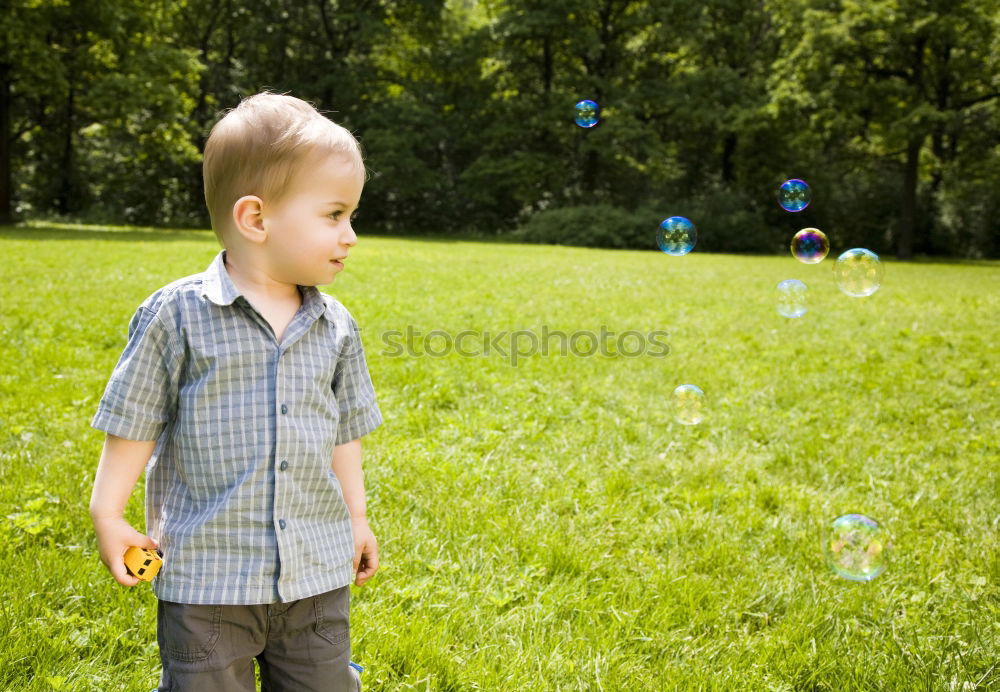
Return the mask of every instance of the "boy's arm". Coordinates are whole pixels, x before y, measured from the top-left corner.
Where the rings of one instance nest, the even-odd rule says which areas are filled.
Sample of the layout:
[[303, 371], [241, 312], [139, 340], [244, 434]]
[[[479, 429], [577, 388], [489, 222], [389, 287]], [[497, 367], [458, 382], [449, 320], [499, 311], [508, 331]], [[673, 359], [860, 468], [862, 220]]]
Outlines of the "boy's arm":
[[107, 434], [95, 478], [89, 508], [97, 537], [100, 557], [118, 583], [128, 586], [135, 586], [140, 580], [127, 573], [123, 559], [126, 549], [132, 545], [153, 549], [158, 547], [155, 541], [135, 530], [123, 518], [124, 510], [132, 490], [154, 450], [157, 441], [135, 441]]
[[356, 575], [355, 584], [359, 587], [372, 577], [379, 567], [377, 542], [368, 524], [366, 516], [366, 502], [363, 479], [361, 439], [356, 439], [334, 447], [332, 462], [332, 468], [338, 480], [351, 517], [352, 532], [355, 546], [353, 562], [353, 567]]
[[332, 469], [337, 477], [352, 520], [366, 518], [366, 502], [363, 479], [364, 475], [361, 462], [361, 440], [357, 439], [350, 442], [335, 446], [332, 461]]
[[361, 457], [361, 438], [382, 423], [382, 416], [375, 400], [375, 393], [367, 367], [357, 322], [347, 313], [347, 335], [339, 356], [332, 384], [333, 394], [339, 405], [339, 417], [332, 459], [332, 469], [340, 484], [343, 497], [349, 511], [354, 545], [353, 565], [356, 585], [361, 587], [377, 570], [379, 565], [377, 543], [366, 519], [366, 504]]

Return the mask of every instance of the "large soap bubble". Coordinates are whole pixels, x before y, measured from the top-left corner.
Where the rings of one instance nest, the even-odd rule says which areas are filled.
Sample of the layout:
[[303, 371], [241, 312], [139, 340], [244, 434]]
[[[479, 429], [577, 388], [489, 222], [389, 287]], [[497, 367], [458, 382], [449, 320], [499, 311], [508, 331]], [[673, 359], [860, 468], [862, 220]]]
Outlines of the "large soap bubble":
[[657, 236], [657, 243], [662, 251], [673, 256], [681, 256], [691, 252], [697, 241], [697, 232], [693, 223], [688, 219], [682, 216], [674, 216], [663, 220], [660, 225]]
[[800, 179], [791, 179], [784, 182], [779, 188], [777, 192], [777, 199], [780, 206], [785, 210], [791, 212], [799, 212], [805, 209], [811, 201], [811, 191], [809, 185]]
[[824, 548], [828, 565], [838, 576], [855, 581], [870, 581], [884, 572], [886, 565], [888, 546], [888, 537], [880, 525], [874, 520], [862, 514], [846, 514], [835, 519], [830, 527], [824, 540]]
[[575, 121], [577, 125], [583, 128], [591, 128], [597, 125], [599, 118], [599, 106], [595, 101], [589, 100], [581, 100], [576, 104], [575, 109], [576, 113], [575, 117]]
[[694, 384], [685, 384], [676, 387], [673, 393], [674, 399], [674, 416], [676, 421], [684, 425], [696, 425], [704, 419], [704, 412], [705, 404], [703, 391]]
[[844, 252], [839, 256], [834, 265], [835, 278], [839, 289], [848, 296], [855, 297], [861, 297], [870, 296], [878, 290], [884, 276], [884, 268], [876, 254], [864, 248], [854, 248]]
[[828, 238], [823, 232], [815, 228], [804, 228], [796, 233], [791, 242], [790, 248], [793, 256], [801, 262], [808, 264], [816, 264], [823, 260], [828, 254], [830, 247]]
[[797, 318], [802, 316], [807, 312], [806, 299], [808, 288], [802, 281], [795, 279], [787, 279], [777, 283], [777, 309], [780, 314], [789, 318]]

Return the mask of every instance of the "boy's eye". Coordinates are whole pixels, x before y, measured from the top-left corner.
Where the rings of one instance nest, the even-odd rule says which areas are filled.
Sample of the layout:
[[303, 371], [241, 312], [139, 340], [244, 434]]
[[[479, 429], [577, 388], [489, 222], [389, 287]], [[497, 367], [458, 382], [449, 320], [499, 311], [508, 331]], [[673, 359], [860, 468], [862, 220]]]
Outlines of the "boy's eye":
[[[327, 215], [335, 220], [339, 220], [343, 214], [343, 211], [339, 210]], [[350, 217], [351, 221], [357, 220], [358, 213], [356, 210]]]

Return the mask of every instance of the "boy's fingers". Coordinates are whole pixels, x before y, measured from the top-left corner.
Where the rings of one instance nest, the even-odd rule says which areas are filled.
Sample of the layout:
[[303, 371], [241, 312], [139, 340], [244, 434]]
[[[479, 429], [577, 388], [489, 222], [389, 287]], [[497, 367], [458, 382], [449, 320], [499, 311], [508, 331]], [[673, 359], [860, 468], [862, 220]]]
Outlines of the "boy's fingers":
[[356, 585], [361, 586], [369, 580], [375, 573], [375, 569], [370, 567], [366, 567], [366, 569], [358, 573], [355, 581]]
[[134, 586], [138, 584], [139, 580], [135, 577], [129, 574], [123, 562], [121, 564], [113, 566], [110, 570], [112, 575], [118, 583], [127, 586]]
[[124, 555], [127, 549], [126, 547], [120, 554], [114, 565], [110, 566], [110, 570], [112, 575], [119, 584], [129, 586], [134, 586], [139, 580], [130, 574], [124, 562]]
[[361, 586], [372, 577], [379, 567], [379, 563], [377, 550], [373, 550], [365, 554], [364, 564], [364, 568], [359, 571], [356, 568], [356, 576], [355, 585]]

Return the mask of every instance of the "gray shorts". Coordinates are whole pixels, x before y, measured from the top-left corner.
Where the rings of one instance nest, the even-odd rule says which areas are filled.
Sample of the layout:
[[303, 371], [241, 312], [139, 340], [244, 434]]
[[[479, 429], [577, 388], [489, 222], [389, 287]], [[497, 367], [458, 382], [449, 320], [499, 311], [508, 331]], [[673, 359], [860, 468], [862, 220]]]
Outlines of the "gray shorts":
[[252, 692], [256, 690], [254, 658], [260, 667], [263, 692], [354, 692], [360, 688], [356, 676], [349, 667], [350, 650], [349, 629], [349, 585], [323, 594], [287, 603], [245, 606], [180, 604], [162, 600], [158, 602], [157, 633], [162, 669], [158, 692]]

